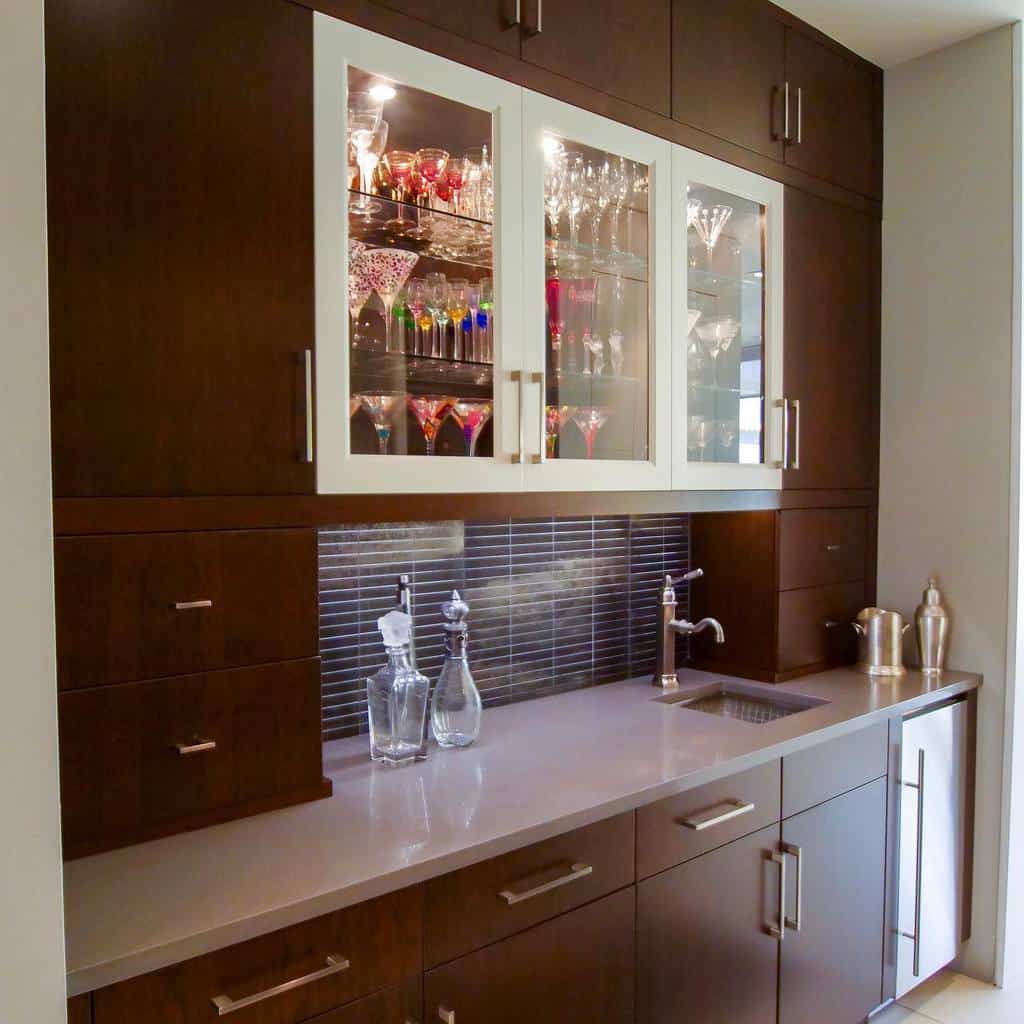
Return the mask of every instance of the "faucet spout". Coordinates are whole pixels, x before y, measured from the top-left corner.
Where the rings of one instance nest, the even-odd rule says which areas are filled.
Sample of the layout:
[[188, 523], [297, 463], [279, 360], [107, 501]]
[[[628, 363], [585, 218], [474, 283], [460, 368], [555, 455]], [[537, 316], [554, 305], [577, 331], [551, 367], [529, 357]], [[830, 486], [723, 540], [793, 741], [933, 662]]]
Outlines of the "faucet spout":
[[688, 632], [692, 634], [697, 634], [709, 629], [713, 630], [715, 634], [715, 643], [724, 645], [725, 639], [724, 629], [718, 620], [711, 617], [706, 617], [694, 625]]

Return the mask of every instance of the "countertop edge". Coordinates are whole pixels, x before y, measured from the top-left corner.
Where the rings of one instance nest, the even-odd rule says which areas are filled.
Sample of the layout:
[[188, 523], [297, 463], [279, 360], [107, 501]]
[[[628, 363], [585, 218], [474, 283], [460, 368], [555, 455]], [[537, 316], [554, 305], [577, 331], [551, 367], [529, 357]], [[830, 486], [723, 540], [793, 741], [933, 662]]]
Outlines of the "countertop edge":
[[[80, 995], [205, 954], [387, 894], [637, 808], [840, 737], [889, 719], [903, 717], [922, 709], [980, 688], [983, 679], [977, 674], [948, 671], [949, 675], [958, 677], [940, 689], [918, 695], [884, 708], [876, 709], [764, 747], [695, 770], [673, 780], [466, 847], [384, 874], [366, 878], [332, 891], [231, 922], [220, 927], [111, 960], [66, 972], [67, 997]], [[800, 690], [807, 678], [778, 686], [779, 690]]]

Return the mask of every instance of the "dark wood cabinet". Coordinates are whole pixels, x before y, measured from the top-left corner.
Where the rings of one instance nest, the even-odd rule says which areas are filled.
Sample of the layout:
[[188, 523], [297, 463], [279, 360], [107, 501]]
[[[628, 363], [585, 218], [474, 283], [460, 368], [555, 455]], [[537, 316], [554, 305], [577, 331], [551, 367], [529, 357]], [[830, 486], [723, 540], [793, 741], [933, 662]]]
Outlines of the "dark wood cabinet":
[[418, 977], [402, 986], [389, 989], [315, 1018], [307, 1024], [417, 1024], [422, 1018], [422, 979]]
[[373, 4], [408, 16], [461, 37], [517, 57], [520, 53], [520, 41], [522, 32], [523, 0], [483, 0], [479, 3], [472, 0], [372, 0]]
[[798, 509], [782, 511], [779, 515], [779, 559], [780, 589], [787, 590], [866, 579], [868, 542], [867, 533], [867, 508], [841, 508], [836, 509]]
[[666, 117], [670, 114], [672, 80], [671, 0], [646, 0], [641, 17], [636, 10], [615, 0], [523, 0], [524, 24], [522, 43], [523, 60], [604, 93]]
[[312, 25], [309, 10], [278, 0], [220, 0], [214, 5], [165, 0], [111, 4], [80, 0], [49, 0], [46, 4], [46, 85], [53, 478], [57, 497], [313, 493], [315, 467], [304, 460], [306, 440], [304, 352], [314, 346]]
[[92, 999], [91, 994], [84, 994], [67, 1000], [67, 1016], [68, 1024], [92, 1024]]
[[799, 465], [784, 472], [784, 488], [825, 488], [869, 489], [877, 486], [877, 405], [878, 401], [880, 224], [868, 214], [790, 188], [785, 191], [785, 274], [786, 278], [784, 376], [786, 397], [800, 402], [793, 442]]
[[776, 1024], [776, 1002], [779, 943], [767, 930], [778, 920], [778, 867], [770, 860], [778, 845], [779, 825], [775, 824], [640, 883], [637, 888], [638, 968], [638, 1024], [673, 1024], [684, 1019], [707, 1024]]
[[817, 671], [835, 665], [852, 663], [856, 657], [856, 639], [851, 624], [859, 611], [866, 605], [864, 581], [784, 591], [778, 595], [778, 615], [776, 657], [776, 671], [782, 676], [795, 672]]
[[634, 1021], [635, 887], [630, 887], [436, 969], [425, 974], [425, 1020], [442, 1020], [460, 1024], [519, 1024], [526, 1019], [536, 1024], [630, 1024]]
[[[864, 1020], [881, 1002], [887, 781], [883, 778], [782, 822], [783, 850], [787, 852], [789, 884], [786, 915], [797, 927], [787, 927], [785, 940], [780, 946], [779, 1021], [783, 1024], [820, 1024], [824, 998], [829, 1020], [852, 1023]], [[823, 991], [823, 979], [827, 979], [827, 991]]]
[[672, 118], [779, 161], [784, 160], [782, 89], [785, 78], [785, 28], [764, 0], [674, 0], [672, 7]]
[[882, 196], [882, 79], [881, 71], [796, 29], [788, 28], [786, 32], [786, 78], [790, 85], [791, 117], [790, 144], [786, 145], [785, 160], [788, 165], [860, 194], [880, 200]]

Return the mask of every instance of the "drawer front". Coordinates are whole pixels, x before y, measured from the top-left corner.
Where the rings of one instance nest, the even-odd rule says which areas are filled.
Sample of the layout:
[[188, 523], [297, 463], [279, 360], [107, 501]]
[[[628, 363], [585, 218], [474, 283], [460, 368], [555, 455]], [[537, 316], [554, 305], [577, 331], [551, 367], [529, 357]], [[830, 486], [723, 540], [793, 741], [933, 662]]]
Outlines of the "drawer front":
[[[364, 996], [400, 984], [421, 970], [422, 891], [418, 887], [404, 890], [100, 990], [95, 993], [95, 1024], [205, 1024], [223, 1019], [214, 1002], [216, 998], [228, 1012], [231, 1024], [295, 1024], [345, 1005]], [[301, 982], [283, 991], [279, 988], [295, 981]], [[354, 1016], [353, 1021], [377, 1019]]]
[[800, 669], [852, 663], [856, 658], [856, 639], [851, 623], [865, 603], [865, 589], [863, 581], [782, 592], [779, 596], [778, 671], [784, 673]]
[[425, 961], [428, 967], [440, 964], [631, 884], [634, 879], [634, 814], [630, 812], [455, 872], [425, 884]]
[[63, 828], [67, 856], [76, 856], [93, 849], [135, 841], [160, 832], [161, 826], [305, 787], [316, 787], [321, 779], [321, 726], [319, 658], [302, 661], [99, 688], [60, 694], [59, 705]]
[[308, 1024], [415, 1024], [422, 1020], [422, 975], [398, 988], [391, 988], [315, 1018]]
[[317, 555], [314, 529], [61, 538], [55, 544], [57, 642], [59, 686], [63, 690], [315, 656], [317, 652]]
[[778, 821], [780, 816], [780, 761], [775, 761], [640, 808], [637, 812], [637, 876], [646, 878]]
[[603, 899], [426, 973], [424, 985], [425, 1021], [434, 1023], [439, 1019], [460, 1024], [616, 1024], [634, 1024], [635, 887], [631, 886]]
[[867, 513], [865, 509], [811, 509], [780, 512], [780, 589], [785, 590], [860, 580], [866, 576]]
[[883, 776], [887, 773], [888, 747], [888, 724], [883, 722], [870, 727], [783, 758], [782, 767], [782, 816], [787, 818]]

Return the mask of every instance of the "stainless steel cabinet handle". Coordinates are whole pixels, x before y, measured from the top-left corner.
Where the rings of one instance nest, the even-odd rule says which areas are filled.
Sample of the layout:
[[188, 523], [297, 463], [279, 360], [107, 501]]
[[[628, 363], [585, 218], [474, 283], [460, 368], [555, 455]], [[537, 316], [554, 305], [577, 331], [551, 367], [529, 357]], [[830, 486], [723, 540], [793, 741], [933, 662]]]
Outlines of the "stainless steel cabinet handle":
[[802, 870], [803, 852], [801, 847], [787, 843], [781, 843], [782, 854], [793, 856], [796, 861], [796, 905], [795, 916], [791, 918], [785, 917], [784, 926], [797, 932], [801, 932], [802, 922]]
[[776, 399], [775, 406], [782, 410], [782, 457], [776, 464], [776, 468], [789, 469], [790, 441], [790, 404], [787, 398]]
[[545, 376], [543, 372], [534, 371], [530, 373], [529, 382], [539, 386], [541, 390], [540, 401], [540, 425], [539, 429], [540, 445], [540, 451], [531, 455], [530, 460], [531, 464], [540, 464], [544, 462], [545, 415], [544, 386], [545, 384]]
[[516, 0], [513, 17], [508, 22], [508, 27], [513, 27], [520, 24], [522, 15], [522, 0]]
[[735, 799], [730, 799], [684, 819], [680, 822], [684, 827], [697, 831], [701, 831], [722, 824], [754, 810], [756, 804]]
[[794, 429], [795, 433], [794, 445], [795, 451], [792, 463], [788, 468], [799, 471], [800, 467], [801, 437], [801, 404], [799, 399], [794, 399], [789, 401], [793, 409], [795, 425]]
[[586, 877], [593, 873], [593, 866], [582, 863], [576, 863], [571, 866], [570, 872], [553, 880], [523, 891], [518, 892], [508, 889], [500, 891], [499, 895], [510, 906], [533, 898]]
[[823, 622], [823, 627], [827, 630], [833, 630], [839, 628], [840, 624], [838, 621], [829, 619]]
[[184, 756], [216, 750], [217, 744], [215, 740], [201, 740], [191, 744], [175, 744], [175, 748], [180, 756]]
[[797, 92], [797, 133], [795, 143], [797, 145], [802, 145], [802, 128], [803, 112], [802, 87], [798, 87]]
[[518, 397], [518, 451], [512, 453], [509, 460], [514, 464], [522, 464], [524, 460], [525, 438], [525, 426], [523, 380], [523, 373], [519, 370], [512, 370], [509, 376], [511, 381], [517, 385]]
[[918, 753], [918, 783], [902, 782], [905, 787], [917, 790], [916, 850], [914, 930], [912, 934], [901, 931], [902, 936], [912, 940], [914, 945], [913, 968], [914, 977], [920, 977], [921, 924], [922, 918], [923, 848], [924, 838], [925, 751], [922, 747]]
[[345, 971], [350, 967], [350, 962], [342, 956], [331, 955], [326, 958], [326, 967], [241, 999], [235, 1000], [224, 994], [213, 997], [211, 1001], [217, 1010], [218, 1016], [224, 1016], [282, 994]]
[[438, 1015], [440, 1020], [444, 1022], [444, 1024], [455, 1024], [456, 1021], [455, 1012], [442, 1006], [438, 1008]]
[[831, 553], [838, 553], [841, 549], [841, 545], [837, 544], [827, 544], [825, 547], [826, 552]]
[[782, 141], [786, 143], [790, 143], [790, 84], [787, 80], [784, 84], [783, 93], [784, 113]]
[[786, 859], [784, 854], [780, 852], [772, 852], [769, 859], [779, 867], [778, 910], [778, 923], [772, 923], [768, 925], [768, 933], [781, 943], [785, 937], [785, 909], [786, 887]]
[[190, 610], [211, 608], [213, 604], [212, 600], [208, 599], [182, 602], [175, 602], [174, 607], [175, 610]]
[[311, 349], [306, 349], [303, 354], [305, 377], [305, 449], [303, 455], [303, 462], [312, 463], [314, 459], [313, 394], [313, 354]]
[[536, 0], [536, 16], [534, 24], [525, 26], [527, 36], [539, 35], [542, 31], [543, 5], [543, 0]]

